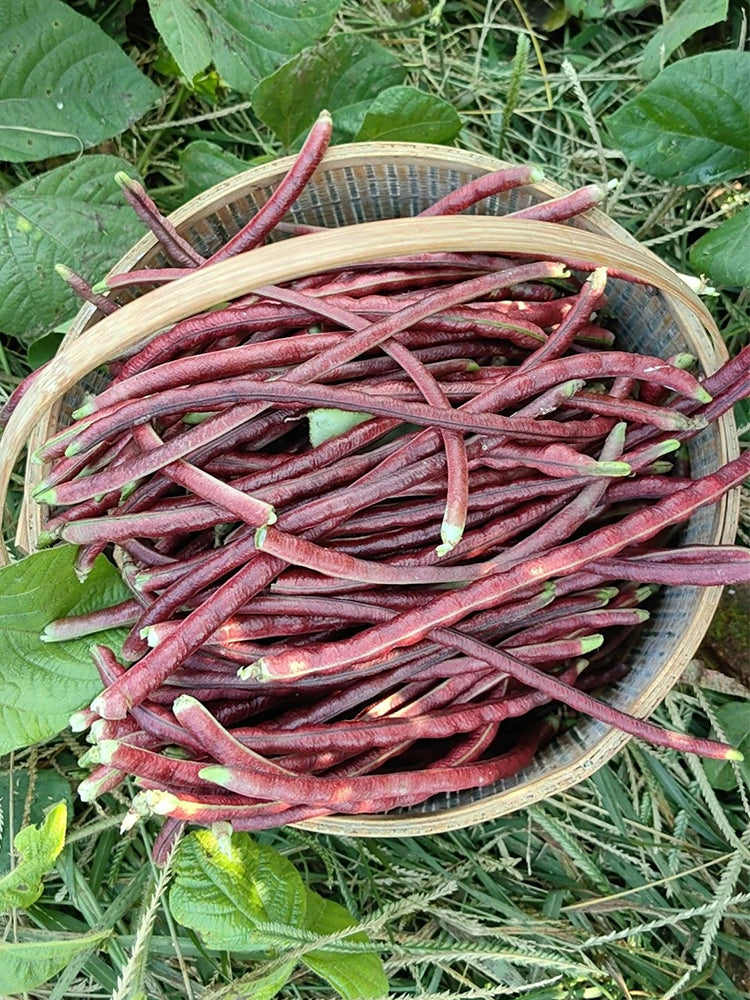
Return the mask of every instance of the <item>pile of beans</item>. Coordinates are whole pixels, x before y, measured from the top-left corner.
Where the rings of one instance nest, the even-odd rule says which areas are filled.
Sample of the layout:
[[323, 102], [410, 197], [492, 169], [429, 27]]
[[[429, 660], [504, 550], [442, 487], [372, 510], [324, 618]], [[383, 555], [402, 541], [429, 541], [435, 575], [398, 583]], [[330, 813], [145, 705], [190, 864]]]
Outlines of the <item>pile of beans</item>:
[[[133, 598], [103, 612], [50, 623], [44, 637], [53, 642], [118, 625], [131, 627], [119, 660], [105, 645], [92, 648], [105, 689], [71, 724], [90, 729], [92, 771], [78, 791], [88, 801], [133, 774], [140, 788], [130, 815], [166, 815], [162, 846], [188, 821], [253, 830], [332, 813], [371, 813], [415, 805], [436, 794], [492, 784], [521, 770], [577, 710], [652, 743], [721, 758], [738, 755], [725, 745], [667, 731], [617, 711], [591, 694], [626, 674], [625, 639], [650, 616], [643, 606], [661, 585], [718, 585], [750, 579], [750, 552], [736, 547], [676, 547], [673, 528], [741, 482], [750, 470], [750, 454], [701, 479], [690, 479], [684, 444], [748, 393], [748, 350], [701, 382], [687, 353], [664, 359], [620, 351], [607, 324], [607, 276], [630, 280], [620, 268], [474, 253], [402, 256], [266, 288], [178, 323], [111, 367], [109, 385], [74, 413], [75, 421], [40, 449], [50, 472], [34, 495], [53, 509], [40, 543], [75, 542], [81, 574], [112, 544]], [[283, 221], [324, 155], [332, 127], [324, 112], [280, 187], [243, 229], [207, 261], [180, 236], [137, 183], [122, 177], [125, 196], [157, 236], [175, 266], [116, 275], [105, 288], [152, 287], [279, 237], [304, 239], [310, 229]], [[437, 202], [423, 214], [457, 214], [492, 194], [539, 179], [535, 168], [511, 167], [480, 177]], [[589, 187], [515, 213], [513, 217], [563, 221], [595, 205], [602, 191]], [[67, 271], [68, 282], [107, 314], [119, 307], [104, 292]]]

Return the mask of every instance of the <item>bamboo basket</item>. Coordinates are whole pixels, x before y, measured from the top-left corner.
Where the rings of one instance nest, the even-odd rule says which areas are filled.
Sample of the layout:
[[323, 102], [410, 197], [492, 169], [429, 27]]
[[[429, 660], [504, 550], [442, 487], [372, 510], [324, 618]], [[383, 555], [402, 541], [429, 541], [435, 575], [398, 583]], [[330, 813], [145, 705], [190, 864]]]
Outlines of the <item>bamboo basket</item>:
[[[618, 323], [618, 343], [627, 349], [666, 357], [683, 350], [695, 354], [704, 373], [713, 372], [726, 358], [726, 350], [706, 311], [669, 269], [599, 210], [566, 226], [505, 222], [496, 217], [565, 192], [549, 181], [505, 192], [461, 217], [409, 219], [448, 191], [502, 164], [490, 157], [440, 146], [372, 143], [336, 147], [329, 152], [289, 217], [296, 222], [337, 228], [332, 232], [297, 238], [291, 244], [266, 246], [142, 295], [127, 308], [106, 319], [90, 304], [80, 310], [43, 382], [29, 393], [23, 418], [7, 430], [0, 446], [0, 487], [26, 438], [31, 451], [69, 420], [83, 393], [105, 384], [96, 367], [185, 316], [259, 286], [379, 256], [427, 250], [523, 251], [550, 234], [579, 256], [605, 264], [626, 252], [630, 269], [652, 270], [660, 289], [610, 280], [606, 290]], [[370, 836], [421, 835], [463, 827], [514, 811], [568, 788], [606, 763], [630, 737], [592, 720], [585, 719], [544, 749], [530, 766], [516, 776], [489, 787], [438, 796], [416, 807], [376, 816], [333, 816], [300, 823], [309, 830], [345, 835]], [[669, 588], [627, 655], [632, 665], [627, 677], [608, 691], [606, 699], [621, 710], [647, 717], [671, 689], [699, 645], [716, 608], [721, 588], [684, 588]], [[267, 199], [292, 162], [286, 158], [248, 170], [193, 199], [172, 215], [172, 220], [199, 251], [207, 256], [234, 234]], [[684, 530], [684, 544], [724, 544], [733, 542], [739, 513], [736, 490], [713, 507], [696, 513]], [[737, 456], [738, 450], [734, 421], [729, 413], [689, 445], [693, 475], [704, 475]], [[29, 498], [46, 469], [27, 462], [26, 489], [16, 540], [19, 549], [32, 552], [46, 513]], [[114, 267], [112, 273], [169, 265], [158, 243], [150, 234], [137, 243]], [[131, 294], [122, 290], [115, 298], [125, 305]]]

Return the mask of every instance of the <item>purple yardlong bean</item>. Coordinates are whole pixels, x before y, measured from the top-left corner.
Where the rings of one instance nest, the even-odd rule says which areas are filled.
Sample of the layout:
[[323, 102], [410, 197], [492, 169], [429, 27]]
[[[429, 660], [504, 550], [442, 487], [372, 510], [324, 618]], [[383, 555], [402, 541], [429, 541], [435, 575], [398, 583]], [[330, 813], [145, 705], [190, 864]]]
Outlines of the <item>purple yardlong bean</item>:
[[280, 221], [300, 195], [320, 163], [329, 144], [332, 132], [332, 122], [330, 114], [324, 110], [313, 125], [292, 167], [264, 205], [242, 229], [205, 262], [209, 265], [258, 246]]
[[141, 184], [128, 176], [125, 172], [117, 172], [115, 179], [122, 191], [123, 195], [139, 217], [144, 221], [161, 243], [164, 250], [177, 264], [191, 269], [205, 259], [179, 234], [171, 222], [162, 215]]
[[133, 623], [141, 612], [141, 605], [136, 600], [128, 600], [104, 609], [80, 615], [70, 616], [50, 622], [44, 627], [41, 637], [44, 642], [64, 641], [70, 638], [88, 635], [110, 628]]
[[79, 297], [92, 304], [104, 315], [111, 315], [119, 308], [118, 304], [111, 299], [94, 291], [88, 282], [67, 266], [62, 264], [58, 264], [54, 266], [56, 272]]
[[490, 571], [490, 567], [476, 566], [401, 566], [355, 558], [339, 551], [326, 548], [276, 529], [272, 528], [256, 532], [256, 545], [257, 549], [279, 558], [290, 564], [309, 568], [338, 580], [352, 580], [362, 583], [373, 583], [379, 585], [411, 585], [450, 583], [474, 579]]
[[539, 220], [550, 222], [561, 222], [583, 213], [595, 207], [602, 201], [606, 194], [606, 188], [598, 184], [591, 184], [554, 199], [536, 203], [526, 208], [507, 214], [504, 218], [515, 219]]
[[526, 371], [545, 361], [560, 357], [569, 349], [578, 333], [590, 320], [593, 313], [603, 303], [607, 277], [607, 268], [599, 268], [590, 275], [580, 292], [573, 307], [545, 343], [526, 358], [519, 367], [518, 372]]
[[[498, 286], [501, 279], [498, 274], [491, 274], [438, 291], [347, 338], [343, 344], [323, 352], [293, 371], [296, 380], [307, 382], [370, 349], [417, 321], [443, 308], [475, 298]], [[129, 473], [122, 485], [156, 471], [173, 461], [189, 455], [261, 413], [266, 408], [261, 402], [235, 406], [229, 414], [224, 414], [207, 421], [129, 464]], [[552, 277], [566, 272], [554, 265], [526, 265], [528, 269], [536, 267], [535, 275]], [[513, 280], [523, 280], [530, 272], [516, 267]], [[94, 483], [94, 495], [99, 491], [100, 483], [95, 475], [88, 479], [88, 488]], [[37, 500], [47, 489], [43, 482], [35, 493]], [[508, 274], [503, 272], [506, 282]]]
[[518, 166], [516, 167], [503, 167], [470, 181], [446, 195], [419, 213], [419, 217], [457, 214], [487, 198], [518, 186], [537, 183], [544, 178], [543, 170], [535, 166]]
[[404, 613], [392, 622], [365, 630], [355, 638], [269, 659], [263, 659], [244, 672], [246, 676], [272, 679], [333, 670], [357, 661], [362, 656], [369, 658], [400, 645], [409, 645], [431, 632], [434, 628], [454, 624], [471, 611], [489, 607], [500, 599], [510, 599], [515, 590], [532, 582], [541, 583], [553, 577], [568, 575], [586, 567], [594, 560], [614, 556], [624, 548], [649, 539], [665, 527], [685, 520], [696, 510], [719, 499], [725, 492], [740, 483], [750, 472], [749, 452], [675, 494], [657, 501], [652, 507], [627, 515], [619, 523], [598, 528], [585, 537], [556, 547], [552, 551], [522, 563], [500, 576], [473, 582], [459, 592], [450, 592], [416, 611]]
[[291, 337], [265, 344], [250, 344], [208, 354], [192, 355], [165, 362], [129, 378], [116, 381], [91, 401], [74, 412], [75, 419], [80, 419], [129, 399], [141, 397], [163, 389], [209, 381], [272, 367], [278, 364], [299, 363], [315, 356], [320, 351], [339, 343], [344, 335], [337, 333], [321, 333]]

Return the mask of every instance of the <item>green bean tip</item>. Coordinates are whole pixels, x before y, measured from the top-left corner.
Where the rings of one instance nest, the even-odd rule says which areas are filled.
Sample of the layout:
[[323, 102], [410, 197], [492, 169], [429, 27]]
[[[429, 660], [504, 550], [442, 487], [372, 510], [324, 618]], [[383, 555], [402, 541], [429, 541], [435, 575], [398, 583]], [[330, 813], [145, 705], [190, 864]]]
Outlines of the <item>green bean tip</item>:
[[598, 461], [594, 467], [592, 467], [590, 471], [597, 475], [612, 477], [624, 477], [630, 475], [632, 471], [632, 467], [629, 463], [620, 461]]
[[212, 765], [201, 769], [198, 774], [201, 779], [226, 787], [227, 783], [231, 781], [232, 774], [230, 769], [226, 767], [218, 765]]
[[581, 652], [583, 654], [591, 652], [601, 647], [604, 641], [604, 635], [600, 633], [596, 633], [591, 635], [580, 638]]
[[99, 758], [98, 763], [106, 764], [110, 763], [119, 745], [118, 740], [106, 739], [97, 744], [97, 746], [91, 749], [90, 753], [97, 749]]
[[82, 732], [89, 728], [89, 713], [84, 710], [73, 713], [69, 720], [69, 726], [73, 732]]
[[54, 488], [47, 488], [45, 482], [42, 482], [33, 492], [34, 499], [39, 503], [44, 503], [50, 505], [55, 505], [56, 501], [56, 492]]

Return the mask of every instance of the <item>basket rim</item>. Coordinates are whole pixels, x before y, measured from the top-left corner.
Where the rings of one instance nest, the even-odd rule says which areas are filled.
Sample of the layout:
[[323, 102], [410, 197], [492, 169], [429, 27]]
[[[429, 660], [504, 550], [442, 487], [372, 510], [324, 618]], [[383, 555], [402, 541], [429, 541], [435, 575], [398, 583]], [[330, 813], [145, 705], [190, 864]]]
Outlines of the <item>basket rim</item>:
[[[501, 791], [469, 804], [450, 807], [432, 813], [388, 814], [365, 816], [332, 816], [298, 823], [310, 831], [362, 836], [396, 836], [429, 834], [462, 827], [511, 812], [570, 787], [605, 764], [631, 737], [603, 726], [603, 732], [575, 763], [551, 767], [545, 774], [518, 787]], [[465, 168], [479, 174], [497, 169], [505, 163], [488, 155], [441, 146], [407, 143], [357, 143], [333, 147], [322, 161], [319, 172], [346, 165], [393, 161]], [[636, 714], [648, 715], [672, 686], [693, 655], [716, 608], [722, 588], [702, 589], [693, 622], [663, 671], [641, 694], [631, 709]], [[288, 168], [295, 158], [289, 157], [252, 167], [196, 196], [169, 216], [178, 228], [251, 189], [274, 183]], [[723, 342], [705, 330], [686, 306], [664, 292], [672, 312], [690, 340], [698, 340], [703, 366], [713, 371], [727, 356]], [[717, 542], [725, 543], [733, 541], [738, 515], [738, 499], [735, 490], [717, 505]], [[596, 208], [579, 221], [578, 227], [612, 236], [631, 245], [639, 245], [633, 237]], [[110, 275], [132, 269], [159, 244], [151, 233], [143, 237], [111, 268]], [[722, 463], [739, 453], [731, 412], [717, 422]], [[76, 339], [96, 319], [96, 308], [86, 303], [75, 317], [60, 349]], [[566, 189], [552, 181], [545, 180], [527, 187], [551, 198], [564, 193]]]

